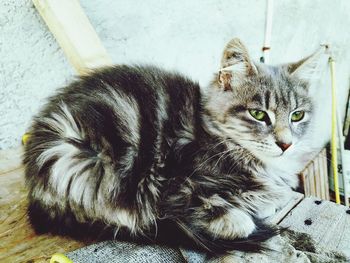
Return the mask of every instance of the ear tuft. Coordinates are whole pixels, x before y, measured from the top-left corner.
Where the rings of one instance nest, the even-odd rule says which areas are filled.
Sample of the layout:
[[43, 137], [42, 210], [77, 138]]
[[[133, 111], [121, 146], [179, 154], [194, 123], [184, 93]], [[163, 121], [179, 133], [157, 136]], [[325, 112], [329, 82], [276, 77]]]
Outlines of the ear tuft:
[[227, 71], [220, 71], [218, 77], [218, 82], [221, 88], [225, 91], [230, 91], [232, 90], [231, 83], [232, 76], [231, 72]]

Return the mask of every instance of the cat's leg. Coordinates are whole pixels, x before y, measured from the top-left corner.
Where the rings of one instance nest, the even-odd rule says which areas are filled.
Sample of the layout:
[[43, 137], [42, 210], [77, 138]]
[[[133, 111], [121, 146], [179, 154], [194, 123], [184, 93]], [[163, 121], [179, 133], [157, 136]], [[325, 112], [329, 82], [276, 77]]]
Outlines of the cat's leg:
[[192, 214], [198, 214], [198, 218], [193, 218], [193, 224], [202, 227], [207, 232], [211, 234], [214, 238], [218, 237], [227, 239], [246, 238], [256, 230], [256, 226], [250, 214], [249, 214], [241, 208], [236, 207], [228, 203], [228, 202], [217, 195], [214, 195], [208, 198], [201, 198], [203, 202], [203, 206], [197, 207], [197, 213]]
[[275, 214], [277, 210], [277, 206], [271, 203], [268, 203], [267, 205], [260, 208], [259, 209], [256, 213], [256, 216], [261, 219], [265, 219], [269, 217], [274, 215]]
[[187, 237], [191, 239], [191, 242], [185, 242], [191, 246], [195, 244], [207, 251], [214, 253], [225, 253], [233, 250], [252, 251], [258, 252], [265, 248], [263, 242], [267, 240], [278, 233], [277, 229], [269, 225], [264, 224], [261, 220], [250, 214], [244, 207], [230, 203], [217, 194], [207, 197], [192, 194], [186, 198], [180, 198], [177, 196], [171, 196], [163, 206], [165, 218], [171, 218], [183, 232]]
[[256, 227], [250, 215], [240, 209], [232, 207], [228, 209], [226, 213], [208, 222], [206, 226], [207, 231], [213, 234], [214, 237], [218, 237], [231, 239], [240, 238], [247, 238], [254, 231]]

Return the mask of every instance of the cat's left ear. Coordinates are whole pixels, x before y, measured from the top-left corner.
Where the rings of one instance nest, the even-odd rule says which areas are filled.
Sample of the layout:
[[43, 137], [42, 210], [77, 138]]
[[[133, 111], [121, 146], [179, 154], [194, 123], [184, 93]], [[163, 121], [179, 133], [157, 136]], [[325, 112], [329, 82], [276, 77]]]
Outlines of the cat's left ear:
[[297, 62], [285, 65], [288, 71], [291, 75], [296, 77], [303, 81], [309, 83], [318, 79], [322, 76], [322, 72], [327, 65], [329, 57], [329, 50], [328, 45], [324, 45], [315, 52], [309, 56]]
[[250, 59], [248, 52], [246, 48], [238, 38], [234, 38], [225, 47], [221, 61], [221, 68], [218, 75], [218, 83], [221, 88], [225, 91], [232, 90], [232, 88], [242, 82], [246, 79], [248, 75], [257, 73], [257, 69]]

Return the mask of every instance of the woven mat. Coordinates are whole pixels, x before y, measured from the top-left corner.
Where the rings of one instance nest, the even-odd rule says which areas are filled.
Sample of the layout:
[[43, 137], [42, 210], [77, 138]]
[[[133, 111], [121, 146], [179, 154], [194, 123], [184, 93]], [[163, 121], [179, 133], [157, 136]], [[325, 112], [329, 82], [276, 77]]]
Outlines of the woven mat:
[[282, 262], [287, 263], [335, 263], [350, 262], [349, 258], [340, 252], [329, 251], [315, 247], [312, 238], [306, 234], [298, 233], [291, 231], [287, 231], [281, 236], [277, 236], [271, 239], [267, 245], [272, 249], [263, 253], [252, 253], [234, 252], [229, 255], [217, 257], [210, 257], [202, 253], [181, 249], [175, 249], [164, 246], [152, 245], [139, 245], [127, 242], [115, 241], [105, 241], [85, 247], [66, 254], [74, 263], [104, 263], [108, 262], [133, 263], [182, 263], [186, 262], [193, 263], [224, 263], [228, 262], [247, 263], [278, 263]]

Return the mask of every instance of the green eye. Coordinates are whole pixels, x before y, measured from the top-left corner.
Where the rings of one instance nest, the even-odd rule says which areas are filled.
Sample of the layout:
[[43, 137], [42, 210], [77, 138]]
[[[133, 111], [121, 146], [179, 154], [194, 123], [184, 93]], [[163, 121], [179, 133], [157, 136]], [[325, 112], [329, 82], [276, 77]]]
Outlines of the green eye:
[[265, 118], [267, 114], [266, 113], [266, 112], [258, 110], [252, 109], [253, 110], [249, 110], [250, 115], [256, 119], [256, 120], [263, 121]]
[[291, 117], [291, 121], [293, 122], [297, 122], [302, 120], [305, 114], [305, 112], [303, 111], [296, 111], [292, 113]]

